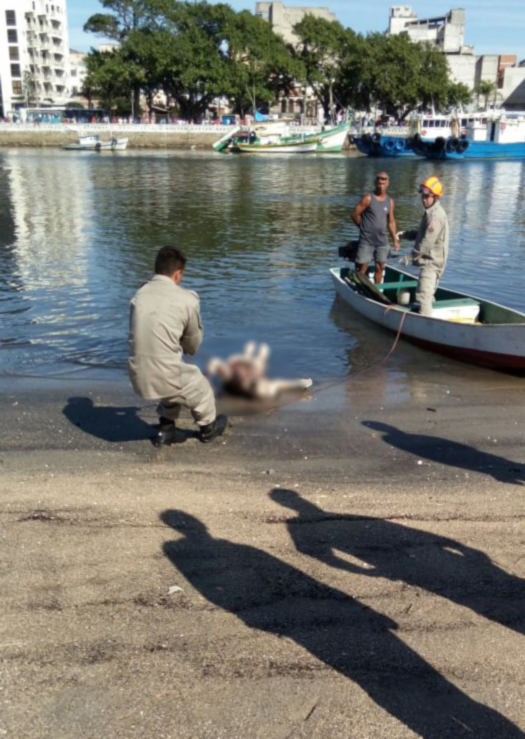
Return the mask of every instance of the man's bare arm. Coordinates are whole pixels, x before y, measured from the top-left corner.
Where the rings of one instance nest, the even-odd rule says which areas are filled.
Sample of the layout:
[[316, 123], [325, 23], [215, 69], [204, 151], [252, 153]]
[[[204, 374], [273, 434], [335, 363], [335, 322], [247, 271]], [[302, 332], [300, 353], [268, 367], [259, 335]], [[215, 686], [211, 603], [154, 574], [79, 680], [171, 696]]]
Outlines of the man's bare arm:
[[361, 227], [361, 217], [363, 212], [370, 206], [371, 200], [370, 195], [365, 195], [358, 204], [355, 208], [352, 214], [352, 219], [355, 224], [359, 227]]

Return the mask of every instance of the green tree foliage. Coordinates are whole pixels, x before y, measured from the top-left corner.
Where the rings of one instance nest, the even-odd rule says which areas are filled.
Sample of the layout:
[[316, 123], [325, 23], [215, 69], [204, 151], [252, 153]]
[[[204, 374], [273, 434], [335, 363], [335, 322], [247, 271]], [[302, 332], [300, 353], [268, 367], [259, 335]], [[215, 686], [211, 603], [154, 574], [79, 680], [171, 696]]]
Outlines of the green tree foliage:
[[90, 90], [90, 97], [96, 97], [104, 108], [109, 111], [114, 111], [124, 114], [131, 112], [131, 95], [133, 88], [137, 81], [134, 75], [134, 67], [128, 64], [128, 60], [119, 48], [113, 52], [93, 52], [86, 58], [87, 73], [84, 85], [84, 91]]
[[462, 83], [457, 83], [449, 82], [447, 92], [448, 108], [463, 108], [471, 104], [473, 97], [473, 92], [468, 87], [468, 86]]
[[282, 94], [289, 94], [298, 81], [312, 89], [328, 119], [338, 109], [349, 107], [360, 109], [380, 108], [390, 115], [403, 118], [416, 109], [455, 107], [467, 104], [471, 95], [465, 86], [449, 82], [446, 56], [430, 45], [413, 43], [406, 34], [392, 36], [376, 33], [363, 37], [337, 23], [308, 14], [293, 28], [299, 40], [294, 46], [286, 44], [263, 19], [245, 11], [238, 13], [225, 3], [210, 4], [204, 0], [189, 2], [178, 0], [101, 0], [105, 12], [91, 16], [84, 29], [118, 42], [113, 53], [91, 52], [85, 89], [111, 109], [132, 99], [137, 114], [140, 90], [145, 93], [150, 105], [156, 91], [163, 90], [170, 101], [175, 101], [182, 117], [195, 120], [202, 117], [215, 98], [228, 96], [236, 111], [242, 114], [263, 104], [271, 104]]
[[294, 31], [300, 41], [292, 52], [301, 65], [299, 72], [304, 83], [310, 86], [319, 102], [323, 107], [325, 118], [330, 118], [335, 108], [344, 106], [344, 101], [339, 100], [333, 92], [337, 89], [341, 94], [342, 88], [340, 81], [341, 68], [343, 60], [353, 55], [359, 46], [359, 39], [351, 29], [345, 29], [339, 22], [331, 21], [308, 14], [294, 27]]
[[446, 57], [436, 49], [428, 45], [413, 43], [406, 34], [388, 35], [376, 33], [368, 36], [353, 53], [342, 61], [340, 82], [341, 94], [350, 105], [368, 109], [375, 106], [398, 118], [404, 118], [419, 107], [438, 109], [448, 104], [448, 92], [449, 84]]
[[245, 10], [234, 15], [228, 24], [226, 41], [231, 64], [230, 95], [236, 111], [242, 114], [251, 107], [256, 110], [261, 103], [270, 103], [276, 100], [280, 94], [288, 95], [301, 74], [302, 67], [290, 54], [289, 50], [282, 38], [273, 32], [270, 26], [265, 20]]
[[[113, 40], [119, 44], [120, 59], [125, 63], [129, 56], [124, 48], [131, 35], [141, 30], [147, 30], [153, 28], [159, 21], [159, 3], [155, 0], [100, 0], [103, 7], [107, 12], [95, 14], [89, 18], [84, 27], [84, 31]], [[142, 74], [135, 68], [127, 95], [133, 95], [133, 107], [136, 114], [140, 113], [140, 99], [141, 83], [147, 76], [147, 70], [143, 70]], [[100, 84], [106, 81], [106, 77], [100, 68], [100, 58], [94, 65], [98, 74], [98, 81], [87, 80], [88, 89], [95, 88], [101, 90]], [[110, 69], [117, 67], [117, 61], [105, 57]], [[108, 95], [113, 100], [113, 82], [108, 89]], [[101, 99], [109, 97], [103, 93]], [[88, 67], [88, 74], [92, 68]]]
[[497, 93], [497, 84], [494, 82], [486, 80], [482, 80], [475, 86], [475, 91], [478, 101], [478, 105], [480, 97], [484, 97], [484, 105], [485, 109], [488, 109], [490, 103], [494, 103]]

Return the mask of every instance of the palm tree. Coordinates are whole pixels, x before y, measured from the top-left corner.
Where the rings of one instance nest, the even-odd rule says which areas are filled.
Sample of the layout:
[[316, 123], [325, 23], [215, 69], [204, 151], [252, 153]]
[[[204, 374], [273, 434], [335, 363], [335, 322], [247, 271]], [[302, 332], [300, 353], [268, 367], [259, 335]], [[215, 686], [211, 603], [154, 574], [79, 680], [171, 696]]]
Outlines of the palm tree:
[[497, 83], [493, 81], [485, 80], [481, 80], [474, 89], [477, 95], [478, 108], [479, 106], [479, 98], [484, 96], [484, 106], [486, 111], [489, 106], [489, 102], [492, 97], [492, 103], [494, 104], [496, 99], [497, 91]]

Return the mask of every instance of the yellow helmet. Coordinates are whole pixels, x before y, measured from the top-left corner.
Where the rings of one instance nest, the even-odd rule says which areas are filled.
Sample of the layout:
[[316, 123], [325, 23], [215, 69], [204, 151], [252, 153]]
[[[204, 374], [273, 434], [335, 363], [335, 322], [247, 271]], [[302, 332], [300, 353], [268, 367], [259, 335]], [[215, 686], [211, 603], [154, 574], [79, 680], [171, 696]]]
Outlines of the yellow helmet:
[[443, 186], [439, 179], [435, 176], [431, 176], [424, 181], [420, 186], [419, 191], [429, 190], [436, 198], [440, 198], [443, 193]]

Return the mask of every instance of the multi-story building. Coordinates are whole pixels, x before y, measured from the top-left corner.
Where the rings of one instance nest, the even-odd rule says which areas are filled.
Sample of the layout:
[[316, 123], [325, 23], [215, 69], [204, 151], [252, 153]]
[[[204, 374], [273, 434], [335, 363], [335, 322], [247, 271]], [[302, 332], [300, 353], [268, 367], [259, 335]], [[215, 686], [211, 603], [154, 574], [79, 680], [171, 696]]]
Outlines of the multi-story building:
[[309, 7], [305, 8], [295, 7], [287, 7], [281, 2], [256, 2], [256, 15], [262, 17], [269, 22], [275, 32], [282, 36], [287, 43], [296, 44], [298, 40], [293, 31], [294, 26], [298, 23], [308, 14], [331, 21], [337, 21], [337, 16], [326, 7]]
[[394, 6], [390, 8], [388, 33], [392, 34], [407, 33], [412, 41], [430, 43], [443, 52], [446, 56], [452, 80], [460, 82], [473, 89], [482, 81], [492, 82], [497, 87], [491, 101], [509, 108], [525, 106], [525, 71], [516, 66], [516, 57], [512, 55], [485, 55], [477, 56], [473, 46], [464, 45], [466, 15], [464, 9], [455, 9], [443, 16], [424, 19], [420, 19], [410, 6]]
[[66, 0], [0, 0], [0, 63], [1, 115], [8, 116], [21, 107], [44, 107], [66, 105], [70, 94], [70, 72], [69, 47]]
[[[256, 2], [256, 15], [269, 22], [273, 30], [283, 38], [286, 42], [295, 46], [299, 40], [294, 31], [294, 26], [303, 20], [306, 14], [332, 22], [337, 21], [337, 16], [326, 7], [287, 7], [281, 2]], [[300, 116], [304, 119], [315, 120], [323, 117], [323, 112], [311, 88], [303, 86], [297, 83], [289, 96], [282, 97], [278, 103], [271, 108], [272, 114], [280, 114]]]
[[70, 68], [71, 97], [77, 99], [82, 96], [82, 92], [84, 85], [84, 81], [87, 74], [86, 59], [88, 55], [84, 52], [76, 51], [71, 49], [69, 54]]

